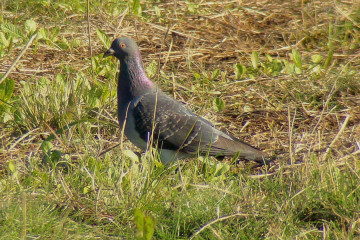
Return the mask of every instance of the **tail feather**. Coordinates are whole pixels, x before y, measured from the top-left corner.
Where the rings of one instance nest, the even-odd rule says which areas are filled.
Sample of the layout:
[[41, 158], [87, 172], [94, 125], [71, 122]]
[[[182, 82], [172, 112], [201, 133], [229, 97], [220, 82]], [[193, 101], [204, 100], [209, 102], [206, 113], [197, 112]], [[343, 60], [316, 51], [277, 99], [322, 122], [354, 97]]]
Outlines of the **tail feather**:
[[211, 154], [216, 152], [218, 156], [229, 156], [238, 155], [239, 157], [240, 158], [248, 160], [255, 161], [261, 163], [266, 163], [270, 161], [271, 160], [268, 154], [265, 153], [259, 150], [254, 147], [235, 138], [230, 139], [222, 136], [219, 136], [218, 140], [212, 144], [210, 151], [210, 155]]

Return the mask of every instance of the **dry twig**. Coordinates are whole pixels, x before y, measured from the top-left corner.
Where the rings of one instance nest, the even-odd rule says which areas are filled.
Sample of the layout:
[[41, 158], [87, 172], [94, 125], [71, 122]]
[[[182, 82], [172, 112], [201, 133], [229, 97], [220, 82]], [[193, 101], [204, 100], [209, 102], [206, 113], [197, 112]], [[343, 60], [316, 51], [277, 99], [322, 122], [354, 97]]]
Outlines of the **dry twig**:
[[8, 75], [16, 65], [17, 63], [26, 51], [30, 46], [35, 38], [36, 38], [37, 34], [34, 34], [29, 40], [28, 42], [17, 57], [7, 71], [2, 77], [0, 80], [0, 84], [5, 80]]

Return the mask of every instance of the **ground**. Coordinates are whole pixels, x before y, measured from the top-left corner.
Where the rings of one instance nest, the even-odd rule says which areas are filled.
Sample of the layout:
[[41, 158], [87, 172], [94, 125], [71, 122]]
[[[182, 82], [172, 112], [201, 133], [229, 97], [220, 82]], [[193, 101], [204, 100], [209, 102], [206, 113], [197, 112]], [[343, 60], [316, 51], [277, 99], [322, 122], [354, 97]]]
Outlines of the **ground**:
[[[151, 239], [332, 239], [360, 239], [360, 166], [359, 162], [360, 110], [360, 4], [356, 1], [140, 1], [83, 1], [77, 0], [31, 1], [1, 1], [0, 30], [0, 232], [1, 239], [35, 238], [75, 239]], [[220, 128], [277, 158], [268, 166], [257, 166], [252, 163], [228, 159], [220, 162], [211, 158], [199, 157], [164, 167], [150, 151], [138, 157], [136, 148], [122, 135], [117, 123], [116, 102], [116, 77], [119, 68], [116, 59], [102, 57], [112, 40], [120, 36], [131, 37], [138, 42], [148, 76], [165, 91]]]

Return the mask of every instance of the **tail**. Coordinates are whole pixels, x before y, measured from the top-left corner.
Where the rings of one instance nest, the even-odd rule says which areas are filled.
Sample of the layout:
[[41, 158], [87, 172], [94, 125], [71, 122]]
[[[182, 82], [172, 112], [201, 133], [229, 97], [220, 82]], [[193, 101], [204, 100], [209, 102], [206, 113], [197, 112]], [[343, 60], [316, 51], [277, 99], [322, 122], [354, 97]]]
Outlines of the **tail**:
[[254, 161], [261, 164], [267, 164], [274, 160], [275, 158], [276, 157], [271, 157], [267, 154], [256, 148], [252, 146], [233, 137], [227, 138], [219, 135], [219, 139], [214, 143], [212, 147], [223, 149], [222, 153], [217, 155], [220, 156], [237, 156], [241, 159], [245, 159], [250, 161]]

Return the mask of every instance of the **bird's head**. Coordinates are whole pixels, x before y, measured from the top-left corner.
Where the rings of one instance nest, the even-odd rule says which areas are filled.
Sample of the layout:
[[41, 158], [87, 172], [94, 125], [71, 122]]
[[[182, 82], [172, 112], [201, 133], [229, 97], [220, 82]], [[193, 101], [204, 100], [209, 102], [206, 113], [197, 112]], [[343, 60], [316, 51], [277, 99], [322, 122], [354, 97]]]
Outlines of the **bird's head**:
[[103, 57], [112, 56], [114, 56], [120, 60], [128, 57], [132, 57], [139, 56], [139, 50], [137, 45], [135, 41], [129, 38], [125, 37], [119, 37], [121, 38], [116, 38], [112, 43], [110, 48], [104, 53]]

